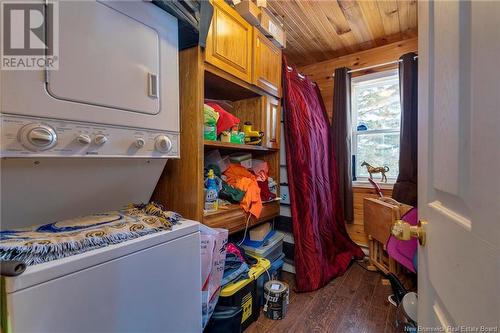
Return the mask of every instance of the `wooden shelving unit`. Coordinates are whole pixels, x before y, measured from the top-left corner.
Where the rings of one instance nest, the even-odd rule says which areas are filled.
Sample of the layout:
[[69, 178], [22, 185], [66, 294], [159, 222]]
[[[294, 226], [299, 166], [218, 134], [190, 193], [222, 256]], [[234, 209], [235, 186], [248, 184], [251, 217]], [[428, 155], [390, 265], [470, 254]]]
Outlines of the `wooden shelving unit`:
[[[218, 22], [234, 20], [242, 30], [238, 31], [231, 30], [232, 36], [218, 36], [216, 30], [210, 30], [206, 50], [196, 47], [184, 50], [179, 53], [180, 87], [180, 123], [181, 127], [180, 142], [180, 159], [168, 162], [153, 194], [152, 199], [163, 204], [168, 209], [179, 212], [183, 217], [201, 222], [212, 227], [226, 228], [231, 233], [245, 229], [248, 215], [236, 204], [213, 213], [204, 214], [204, 155], [217, 148], [224, 155], [239, 151], [249, 152], [256, 158], [266, 161], [269, 166], [269, 175], [279, 183], [280, 113], [279, 99], [281, 92], [281, 50], [275, 49], [272, 43], [265, 43], [265, 37], [253, 27], [244, 22], [236, 11], [221, 0], [213, 0], [215, 11], [214, 15]], [[218, 141], [207, 141], [203, 139], [203, 106], [205, 98], [230, 101], [234, 107], [231, 112], [243, 122], [249, 121], [253, 123], [255, 130], [264, 131], [265, 135], [261, 146], [232, 144]], [[258, 219], [251, 217], [248, 221], [249, 227], [279, 216], [279, 201], [264, 203], [262, 214]], [[258, 52], [271, 55], [253, 58]], [[248, 38], [259, 38], [260, 42], [249, 42]], [[234, 67], [240, 62], [246, 65]], [[258, 49], [254, 49], [255, 45], [260, 45]], [[273, 58], [268, 63], [264, 60]]]

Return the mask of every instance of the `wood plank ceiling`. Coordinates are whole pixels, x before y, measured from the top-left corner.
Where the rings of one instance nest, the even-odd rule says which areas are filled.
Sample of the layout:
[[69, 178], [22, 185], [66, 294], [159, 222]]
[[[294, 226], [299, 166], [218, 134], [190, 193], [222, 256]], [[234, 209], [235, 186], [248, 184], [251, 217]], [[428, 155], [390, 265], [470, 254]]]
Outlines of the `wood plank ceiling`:
[[417, 36], [417, 4], [416, 0], [310, 0], [268, 0], [268, 9], [282, 20], [287, 34], [287, 45], [284, 51], [290, 63], [301, 66], [322, 61], [368, 49], [412, 37]]

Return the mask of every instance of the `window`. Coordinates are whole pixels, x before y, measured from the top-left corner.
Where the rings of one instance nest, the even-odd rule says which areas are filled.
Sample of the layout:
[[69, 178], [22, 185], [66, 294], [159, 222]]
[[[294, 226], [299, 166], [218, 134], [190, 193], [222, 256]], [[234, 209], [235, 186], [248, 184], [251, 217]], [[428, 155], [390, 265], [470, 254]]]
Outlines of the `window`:
[[[365, 161], [374, 167], [385, 166], [390, 170], [386, 173], [389, 182], [395, 182], [399, 171], [400, 121], [401, 117], [399, 83], [399, 78], [397, 69], [385, 72], [361, 76], [352, 79], [351, 96], [352, 118], [352, 152], [354, 156], [353, 160], [355, 164], [353, 171], [354, 180], [366, 180], [369, 176], [366, 167], [360, 165]], [[374, 179], [380, 180], [381, 174], [374, 174]]]

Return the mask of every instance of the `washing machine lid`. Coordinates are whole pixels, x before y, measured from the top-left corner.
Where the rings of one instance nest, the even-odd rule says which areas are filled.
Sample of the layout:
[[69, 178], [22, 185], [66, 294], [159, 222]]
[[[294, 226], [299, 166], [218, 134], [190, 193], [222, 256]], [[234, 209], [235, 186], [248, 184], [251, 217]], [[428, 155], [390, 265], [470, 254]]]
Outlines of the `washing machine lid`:
[[11, 293], [49, 281], [102, 263], [140, 251], [147, 248], [171, 241], [176, 239], [199, 231], [199, 222], [182, 219], [179, 224], [175, 225], [170, 231], [164, 231], [144, 236], [131, 240], [69, 257], [56, 260], [37, 265], [29, 266], [21, 275], [14, 277], [5, 277], [5, 287], [7, 293]]
[[146, 114], [158, 114], [160, 110], [159, 78], [160, 70], [160, 38], [158, 32], [149, 26], [130, 17], [116, 9], [100, 2], [70, 1], [60, 1], [59, 6], [59, 70], [51, 71], [47, 79], [47, 90], [52, 97], [61, 100]]

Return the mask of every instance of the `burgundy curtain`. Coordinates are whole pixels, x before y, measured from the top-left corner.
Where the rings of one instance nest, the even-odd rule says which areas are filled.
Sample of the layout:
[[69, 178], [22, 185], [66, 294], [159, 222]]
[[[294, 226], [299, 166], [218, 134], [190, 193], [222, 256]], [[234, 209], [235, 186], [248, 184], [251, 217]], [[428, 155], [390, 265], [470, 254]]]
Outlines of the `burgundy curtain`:
[[353, 197], [352, 184], [353, 179], [352, 174], [351, 134], [351, 76], [348, 68], [343, 67], [335, 69], [334, 80], [333, 105], [333, 109], [332, 132], [335, 156], [338, 173], [339, 183], [339, 192], [341, 204], [345, 223], [353, 223], [354, 219]]
[[418, 63], [415, 53], [411, 52], [401, 56], [399, 68], [401, 111], [401, 128], [400, 143], [399, 172], [396, 183], [394, 185], [392, 197], [400, 202], [413, 206], [417, 206], [417, 196], [418, 134]]
[[324, 286], [332, 279], [344, 273], [353, 257], [362, 258], [364, 253], [349, 237], [344, 223], [338, 189], [338, 180], [336, 166], [333, 155], [333, 148], [329, 123], [323, 102], [318, 89], [308, 78], [300, 78], [296, 69], [289, 70], [285, 58], [283, 62], [284, 110], [284, 121], [288, 178], [295, 245], [295, 261], [297, 291], [312, 291]]

